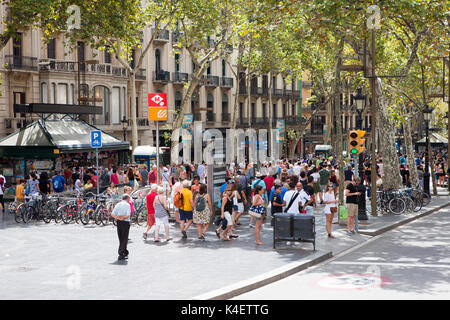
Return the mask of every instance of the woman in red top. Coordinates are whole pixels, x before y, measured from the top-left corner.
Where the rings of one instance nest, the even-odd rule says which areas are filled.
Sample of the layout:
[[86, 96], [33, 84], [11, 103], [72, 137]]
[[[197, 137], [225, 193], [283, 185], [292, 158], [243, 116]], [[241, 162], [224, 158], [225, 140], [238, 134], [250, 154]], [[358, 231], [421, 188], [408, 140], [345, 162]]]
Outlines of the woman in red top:
[[118, 185], [120, 183], [119, 181], [119, 177], [117, 173], [117, 170], [115, 169], [113, 169], [113, 172], [110, 177], [112, 183], [114, 183], [114, 185]]
[[156, 221], [155, 216], [154, 201], [156, 196], [158, 196], [157, 189], [158, 191], [158, 185], [154, 184], [151, 187], [151, 192], [146, 196], [147, 216], [147, 226], [146, 230], [143, 234], [143, 237], [145, 241], [147, 238], [147, 234], [148, 232], [155, 223]]

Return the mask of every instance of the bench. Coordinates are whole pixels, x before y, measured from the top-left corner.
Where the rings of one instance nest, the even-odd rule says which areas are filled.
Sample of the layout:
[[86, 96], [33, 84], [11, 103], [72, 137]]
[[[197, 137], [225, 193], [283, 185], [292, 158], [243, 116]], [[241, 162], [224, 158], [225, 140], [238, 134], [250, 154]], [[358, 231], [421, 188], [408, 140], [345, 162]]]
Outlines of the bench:
[[307, 215], [297, 215], [282, 213], [276, 213], [273, 217], [274, 221], [273, 242], [273, 248], [276, 249], [276, 245], [277, 241], [283, 241], [306, 242], [312, 243], [315, 252], [315, 217]]

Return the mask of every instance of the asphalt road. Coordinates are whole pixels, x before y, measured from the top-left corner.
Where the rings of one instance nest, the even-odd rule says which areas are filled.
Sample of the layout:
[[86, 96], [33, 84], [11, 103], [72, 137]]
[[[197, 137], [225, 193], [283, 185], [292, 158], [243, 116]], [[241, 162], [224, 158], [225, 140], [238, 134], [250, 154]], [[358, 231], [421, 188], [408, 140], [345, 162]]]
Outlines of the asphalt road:
[[435, 213], [373, 238], [319, 265], [276, 282], [234, 298], [255, 300], [262, 299], [286, 300], [325, 299], [351, 299], [356, 300], [375, 299], [450, 299], [450, 208], [445, 208]]

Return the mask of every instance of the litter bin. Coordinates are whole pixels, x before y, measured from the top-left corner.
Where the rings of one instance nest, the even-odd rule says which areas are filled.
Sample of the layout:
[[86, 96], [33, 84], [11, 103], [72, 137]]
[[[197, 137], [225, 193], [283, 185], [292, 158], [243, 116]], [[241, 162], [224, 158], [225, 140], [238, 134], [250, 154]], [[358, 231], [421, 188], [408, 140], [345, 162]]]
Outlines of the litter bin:
[[315, 252], [315, 217], [308, 215], [302, 215], [283, 213], [276, 213], [273, 217], [274, 221], [273, 242], [273, 248], [276, 249], [276, 245], [277, 241], [284, 241], [307, 242], [312, 243]]

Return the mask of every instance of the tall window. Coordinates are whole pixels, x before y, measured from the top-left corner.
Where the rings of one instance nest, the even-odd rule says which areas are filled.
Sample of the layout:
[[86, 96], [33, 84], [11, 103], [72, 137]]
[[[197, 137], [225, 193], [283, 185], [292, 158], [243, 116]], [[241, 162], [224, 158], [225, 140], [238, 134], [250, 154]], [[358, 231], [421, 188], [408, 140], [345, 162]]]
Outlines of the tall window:
[[222, 114], [227, 114], [229, 113], [228, 106], [228, 96], [225, 94], [223, 94], [222, 99]]
[[42, 82], [41, 85], [41, 102], [44, 103], [48, 103], [48, 87], [46, 82]]
[[214, 98], [212, 94], [210, 93], [208, 93], [207, 98], [207, 120], [212, 121], [214, 121]]
[[160, 51], [161, 50], [157, 49], [155, 51], [155, 69], [156, 73], [159, 73], [161, 69], [161, 58]]
[[120, 124], [121, 117], [120, 106], [121, 99], [120, 96], [120, 88], [118, 87], [113, 87], [112, 90], [111, 109], [111, 118], [112, 124]]
[[102, 114], [95, 115], [94, 122], [96, 124], [103, 125], [107, 125], [111, 123], [111, 106], [110, 95], [111, 95], [110, 91], [107, 87], [99, 85], [93, 88], [93, 96], [96, 98], [104, 100], [100, 103], [96, 102], [102, 107], [103, 111]]
[[243, 103], [239, 103], [239, 115], [240, 119], [243, 119], [244, 117], [244, 108]]
[[68, 86], [67, 84], [63, 84], [59, 83], [57, 89], [57, 98], [56, 103], [59, 104], [67, 104], [68, 102]]
[[273, 115], [273, 119], [277, 119], [278, 115], [277, 114], [277, 105], [275, 104], [273, 104], [273, 113], [272, 111]]
[[251, 116], [253, 119], [256, 118], [256, 108], [255, 103], [251, 103]]
[[222, 61], [222, 77], [226, 77], [226, 62], [223, 58]]
[[175, 108], [176, 112], [179, 112], [181, 109], [182, 100], [182, 96], [181, 92], [177, 91], [176, 90], [175, 97]]
[[175, 55], [175, 72], [179, 72], [180, 70], [180, 56], [177, 52]]
[[266, 103], [263, 103], [262, 106], [262, 116], [264, 119], [267, 118], [267, 109], [266, 111], [267, 106]]
[[104, 62], [107, 63], [111, 63], [111, 53], [109, 51], [110, 47], [108, 46], [106, 46], [104, 52]]
[[47, 57], [50, 59], [56, 59], [56, 43], [55, 39], [51, 39], [47, 45]]
[[[84, 42], [80, 41], [78, 41], [77, 44], [77, 54], [78, 62], [86, 61], [85, 60], [85, 46]], [[85, 71], [85, 65], [84, 63], [79, 65], [80, 71]]]
[[53, 83], [51, 85], [51, 103], [57, 103], [56, 89], [56, 85], [57, 84]]

